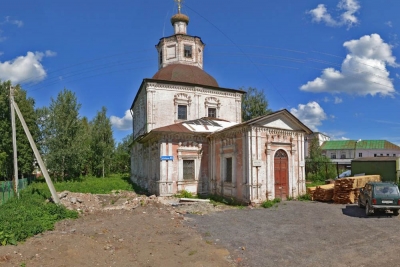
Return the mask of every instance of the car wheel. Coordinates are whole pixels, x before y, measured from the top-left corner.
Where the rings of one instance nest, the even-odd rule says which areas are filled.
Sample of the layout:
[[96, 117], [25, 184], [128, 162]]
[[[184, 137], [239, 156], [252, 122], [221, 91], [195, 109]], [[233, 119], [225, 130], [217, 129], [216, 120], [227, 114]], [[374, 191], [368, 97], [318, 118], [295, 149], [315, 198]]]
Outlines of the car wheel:
[[358, 207], [363, 208], [364, 206], [364, 204], [363, 206], [360, 198], [359, 196], [358, 198]]
[[370, 208], [370, 206], [368, 202], [366, 202], [365, 207], [365, 214], [368, 216], [370, 216], [372, 212]]
[[399, 214], [399, 210], [393, 210], [393, 216], [398, 216]]

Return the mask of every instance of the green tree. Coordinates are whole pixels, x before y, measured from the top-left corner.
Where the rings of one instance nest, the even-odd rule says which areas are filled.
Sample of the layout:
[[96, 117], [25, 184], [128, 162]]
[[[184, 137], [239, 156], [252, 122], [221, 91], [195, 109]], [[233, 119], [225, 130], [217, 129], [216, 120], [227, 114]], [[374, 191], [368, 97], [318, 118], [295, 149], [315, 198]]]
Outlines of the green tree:
[[[1, 173], [9, 179], [11, 179], [13, 175], [13, 152], [12, 143], [11, 114], [9, 98], [11, 82], [0, 82], [0, 134], [1, 138], [0, 143], [0, 152], [5, 153], [5, 158], [3, 162]], [[34, 155], [20, 121], [16, 114], [16, 132], [19, 174], [23, 176], [31, 175], [34, 168], [33, 164], [34, 162]], [[36, 114], [34, 108], [35, 102], [32, 98], [28, 97], [26, 91], [22, 89], [19, 85], [14, 86], [14, 98], [18, 106], [34, 140], [36, 142], [39, 135], [39, 129], [36, 123]]]
[[319, 145], [319, 142], [317, 138], [313, 138], [309, 144], [309, 155], [306, 159], [306, 174], [307, 180], [314, 181], [322, 181], [334, 178], [336, 174], [336, 170], [334, 165], [329, 158], [322, 154], [322, 151]]
[[239, 88], [247, 93], [243, 95], [242, 100], [242, 122], [247, 121], [253, 118], [268, 114], [272, 112], [268, 107], [268, 102], [265, 96], [263, 91], [260, 91], [256, 88], [255, 88], [250, 87], [246, 90], [243, 88]]
[[104, 107], [102, 107], [102, 110], [98, 112], [96, 116], [91, 123], [91, 142], [92, 164], [92, 168], [93, 174], [99, 177], [101, 176], [104, 177], [111, 172], [112, 159], [115, 145], [113, 134], [110, 121], [106, 114], [108, 110]]
[[119, 142], [116, 148], [114, 155], [114, 157], [113, 172], [122, 173], [130, 173], [131, 166], [130, 163], [130, 146], [133, 141], [133, 134], [129, 134], [129, 135], [123, 138], [121, 142]]
[[79, 117], [79, 111], [81, 106], [78, 102], [74, 93], [66, 89], [60, 92], [55, 100], [52, 98], [49, 108], [43, 108], [37, 112], [40, 116], [39, 122], [42, 133], [41, 142], [48, 168], [55, 178], [60, 178], [62, 180], [80, 177], [84, 153], [84, 147], [82, 146], [83, 136], [83, 129], [81, 120]]

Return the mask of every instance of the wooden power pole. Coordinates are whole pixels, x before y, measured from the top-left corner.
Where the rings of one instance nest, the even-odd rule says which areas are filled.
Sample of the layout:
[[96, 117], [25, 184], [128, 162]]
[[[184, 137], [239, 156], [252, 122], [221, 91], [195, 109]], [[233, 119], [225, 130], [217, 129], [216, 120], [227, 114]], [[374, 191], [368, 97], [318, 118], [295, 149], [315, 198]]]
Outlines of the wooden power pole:
[[10, 84], [10, 100], [11, 116], [12, 136], [13, 152], [14, 172], [14, 181], [15, 191], [19, 199], [18, 183], [19, 185], [18, 174], [17, 150], [16, 135], [16, 134], [15, 114], [13, 104], [14, 106], [14, 89]]
[[[43, 175], [50, 190], [53, 200], [56, 204], [59, 204], [59, 198], [53, 184], [47, 171], [47, 169], [42, 159], [34, 141], [31, 135], [29, 130], [16, 102], [14, 101], [13, 94], [13, 89], [11, 89], [10, 93], [11, 113], [12, 119], [14, 115], [13, 127], [15, 131], [15, 121], [14, 108], [20, 120], [26, 135], [28, 139], [37, 161], [41, 169]], [[14, 167], [16, 164], [17, 159], [16, 152], [16, 142], [15, 140], [14, 155]], [[18, 180], [18, 171], [17, 169], [16, 180], [17, 182]], [[13, 136], [13, 143], [14, 141], [14, 134]], [[13, 168], [16, 169], [16, 167]], [[16, 136], [15, 139], [16, 141]]]

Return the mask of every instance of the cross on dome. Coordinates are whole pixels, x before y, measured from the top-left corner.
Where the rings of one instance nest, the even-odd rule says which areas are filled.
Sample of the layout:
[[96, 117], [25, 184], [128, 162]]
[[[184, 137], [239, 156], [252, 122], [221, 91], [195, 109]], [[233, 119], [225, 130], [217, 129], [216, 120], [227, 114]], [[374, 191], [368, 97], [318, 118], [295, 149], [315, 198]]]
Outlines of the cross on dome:
[[181, 9], [183, 1], [184, 0], [173, 0], [177, 3], [178, 9], [178, 13], [180, 14], [181, 13]]

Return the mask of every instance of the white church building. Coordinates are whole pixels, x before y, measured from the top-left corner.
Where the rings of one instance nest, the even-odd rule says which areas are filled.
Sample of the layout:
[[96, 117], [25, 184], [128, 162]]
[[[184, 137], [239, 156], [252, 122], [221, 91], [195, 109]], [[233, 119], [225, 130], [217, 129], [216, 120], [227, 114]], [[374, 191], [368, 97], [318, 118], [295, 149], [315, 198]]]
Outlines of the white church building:
[[267, 199], [295, 197], [306, 193], [305, 182], [305, 136], [313, 132], [287, 110], [282, 110], [244, 122], [241, 121], [241, 107], [244, 91], [221, 87], [214, 78], [203, 70], [203, 57], [205, 45], [199, 37], [188, 35], [187, 30], [189, 18], [180, 12], [180, 6], [177, 13], [170, 19], [175, 33], [168, 37], [161, 38], [156, 47], [158, 55], [158, 71], [151, 77], [143, 80], [130, 108], [133, 119], [133, 133], [134, 139], [131, 152], [131, 180], [152, 193], [162, 196], [173, 195], [184, 189], [195, 194], [214, 194], [235, 199], [244, 203], [260, 203]]

